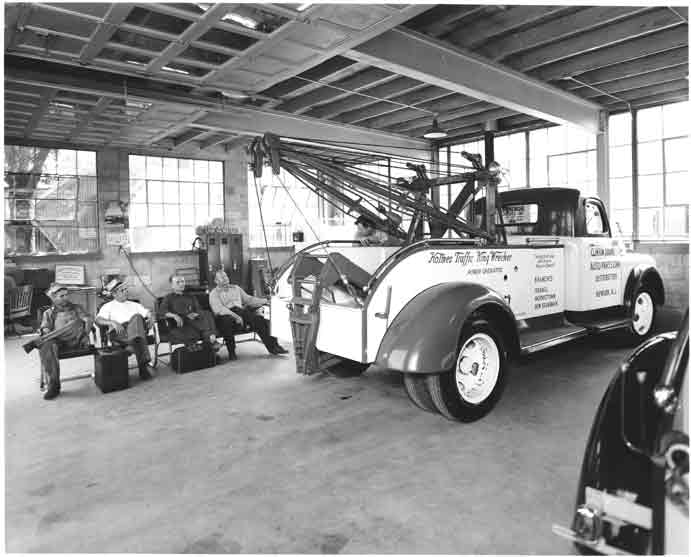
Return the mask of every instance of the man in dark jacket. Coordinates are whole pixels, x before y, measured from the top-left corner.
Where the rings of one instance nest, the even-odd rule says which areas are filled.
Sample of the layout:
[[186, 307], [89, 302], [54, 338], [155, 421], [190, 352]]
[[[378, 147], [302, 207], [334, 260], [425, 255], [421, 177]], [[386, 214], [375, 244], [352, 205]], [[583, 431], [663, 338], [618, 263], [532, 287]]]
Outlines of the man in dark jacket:
[[213, 316], [209, 311], [203, 310], [195, 296], [184, 292], [185, 286], [185, 280], [183, 276], [174, 273], [169, 279], [173, 291], [165, 296], [158, 307], [158, 318], [172, 318], [178, 325], [170, 330], [170, 341], [174, 344], [193, 344], [200, 340], [211, 345], [216, 350], [220, 345], [216, 339], [216, 330]]

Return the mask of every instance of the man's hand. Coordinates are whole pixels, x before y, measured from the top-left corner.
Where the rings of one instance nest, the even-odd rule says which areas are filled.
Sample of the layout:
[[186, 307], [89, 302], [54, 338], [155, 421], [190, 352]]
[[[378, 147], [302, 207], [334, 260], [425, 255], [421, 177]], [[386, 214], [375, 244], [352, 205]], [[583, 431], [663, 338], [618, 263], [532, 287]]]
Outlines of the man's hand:
[[234, 314], [232, 316], [235, 321], [238, 325], [242, 326], [244, 325], [244, 321], [240, 315]]
[[187, 317], [191, 320], [195, 320], [199, 318], [199, 314], [195, 312], [192, 312], [187, 315]]
[[114, 321], [111, 321], [108, 327], [108, 332], [115, 330], [113, 331], [115, 331], [117, 335], [123, 335], [125, 332], [123, 325]]
[[170, 312], [165, 315], [165, 317], [173, 319], [178, 327], [182, 327], [183, 325], [183, 320], [181, 316], [180, 315]]

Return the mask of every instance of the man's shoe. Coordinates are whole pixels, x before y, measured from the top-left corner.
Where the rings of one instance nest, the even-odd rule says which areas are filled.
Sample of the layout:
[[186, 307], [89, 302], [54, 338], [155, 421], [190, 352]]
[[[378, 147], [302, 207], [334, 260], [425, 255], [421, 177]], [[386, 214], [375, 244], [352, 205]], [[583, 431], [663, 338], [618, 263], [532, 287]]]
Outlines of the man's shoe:
[[59, 394], [59, 388], [51, 387], [45, 392], [45, 393], [43, 397], [45, 401], [46, 400], [51, 400], [56, 398]]
[[270, 351], [270, 353], [274, 355], [278, 355], [287, 354], [289, 351], [281, 346], [277, 344]]
[[146, 365], [139, 368], [139, 375], [140, 379], [145, 381], [153, 378], [152, 374], [150, 372], [150, 366]]

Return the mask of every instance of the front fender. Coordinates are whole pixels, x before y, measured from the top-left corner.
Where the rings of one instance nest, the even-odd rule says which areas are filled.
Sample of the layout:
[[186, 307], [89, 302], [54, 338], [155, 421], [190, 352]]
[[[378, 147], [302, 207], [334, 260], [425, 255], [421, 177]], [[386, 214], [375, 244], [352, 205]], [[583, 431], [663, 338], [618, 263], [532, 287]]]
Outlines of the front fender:
[[444, 283], [428, 288], [416, 296], [398, 313], [382, 339], [375, 362], [376, 368], [396, 370], [407, 373], [437, 373], [452, 369], [455, 361], [459, 338], [467, 318], [475, 311], [482, 308], [488, 312], [504, 337], [507, 349], [512, 352], [517, 340], [515, 317], [500, 295], [485, 286], [474, 283]]
[[624, 291], [624, 303], [627, 308], [631, 308], [634, 301], [633, 298], [639, 288], [645, 284], [649, 286], [654, 297], [655, 304], [660, 305], [664, 305], [664, 286], [660, 274], [654, 266], [646, 264], [639, 264], [631, 270]]

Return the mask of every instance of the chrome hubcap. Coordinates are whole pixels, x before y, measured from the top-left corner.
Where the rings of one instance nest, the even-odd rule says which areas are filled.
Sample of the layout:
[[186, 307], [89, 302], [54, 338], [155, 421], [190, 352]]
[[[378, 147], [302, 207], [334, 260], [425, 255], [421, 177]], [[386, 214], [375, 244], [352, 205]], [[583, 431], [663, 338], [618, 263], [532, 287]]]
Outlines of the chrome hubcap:
[[492, 337], [484, 333], [476, 333], [465, 342], [459, 353], [455, 371], [455, 378], [459, 394], [464, 401], [473, 404], [480, 404], [490, 396], [498, 381], [500, 364], [500, 352]]
[[653, 323], [654, 311], [654, 305], [651, 296], [646, 292], [640, 292], [635, 301], [633, 311], [633, 328], [637, 335], [643, 336], [648, 333]]

